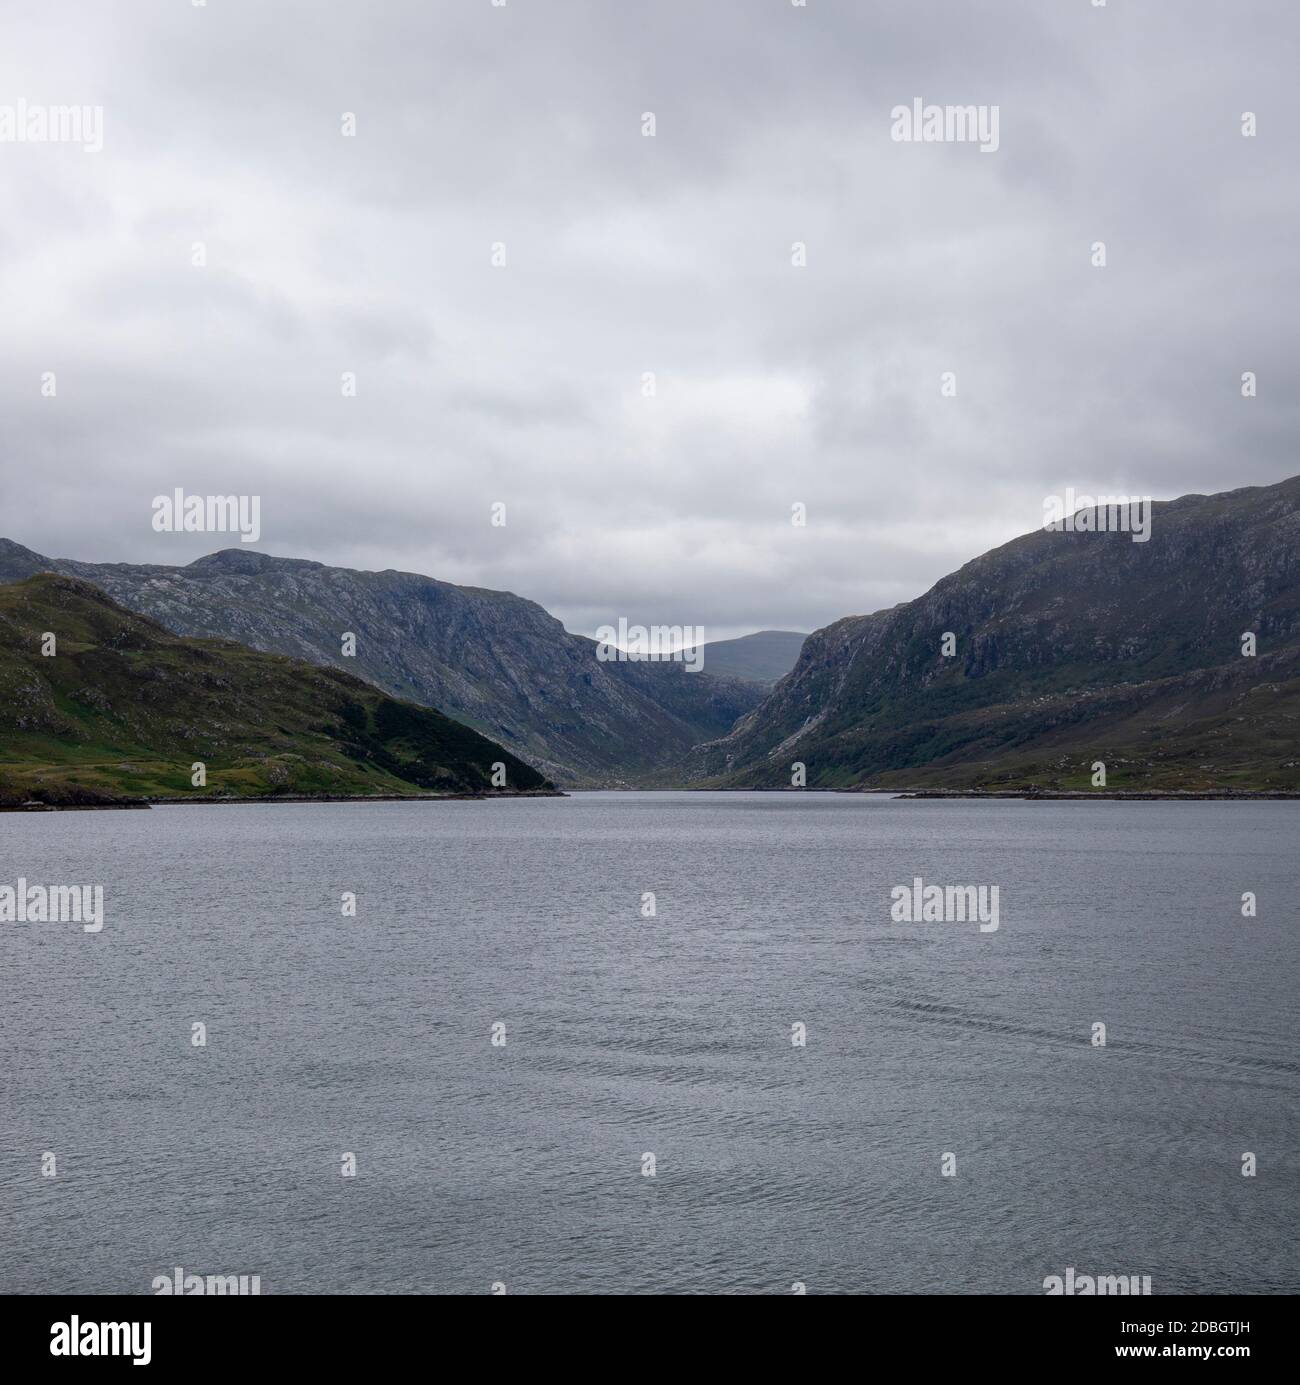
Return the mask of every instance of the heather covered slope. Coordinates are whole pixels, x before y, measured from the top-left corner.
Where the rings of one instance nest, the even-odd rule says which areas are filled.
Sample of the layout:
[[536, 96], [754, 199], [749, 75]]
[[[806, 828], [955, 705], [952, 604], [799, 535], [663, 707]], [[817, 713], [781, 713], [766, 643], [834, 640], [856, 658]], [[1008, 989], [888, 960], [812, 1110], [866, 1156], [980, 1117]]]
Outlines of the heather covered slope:
[[[432, 706], [484, 733], [565, 786], [645, 784], [664, 774], [698, 742], [725, 734], [739, 717], [763, 699], [761, 684], [687, 671], [681, 663], [601, 663], [592, 640], [573, 635], [536, 603], [505, 592], [454, 585], [411, 573], [358, 571], [231, 548], [182, 567], [86, 563], [45, 557], [0, 538], [0, 584], [53, 570], [93, 582], [129, 609], [151, 617], [176, 634], [233, 639], [251, 647], [345, 669], [397, 697]], [[349, 631], [357, 637], [355, 658], [342, 657], [342, 636]]]
[[[341, 794], [491, 793], [493, 763], [504, 764], [507, 790], [544, 792], [551, 787], [542, 775], [478, 733], [430, 709], [395, 700], [349, 674], [221, 641], [177, 639], [152, 620], [131, 614], [92, 585], [74, 578], [46, 575], [0, 587], [0, 802], [35, 796], [66, 802], [103, 794], [194, 797]], [[191, 786], [191, 765], [206, 764], [207, 788]], [[47, 632], [57, 637], [53, 658], [41, 652]]]
[[[698, 781], [743, 786], [789, 786], [793, 762], [804, 762], [812, 786], [1090, 787], [1093, 761], [1106, 762], [1108, 788], [1300, 788], [1300, 477], [1278, 484], [1155, 505], [1151, 539], [1135, 544], [1128, 533], [1033, 532], [969, 563], [914, 601], [872, 615], [844, 619], [808, 637], [796, 668], [728, 735], [700, 748], [692, 765]], [[1257, 657], [1242, 657], [1242, 634], [1256, 634]], [[956, 657], [942, 657], [942, 636], [956, 635]]]

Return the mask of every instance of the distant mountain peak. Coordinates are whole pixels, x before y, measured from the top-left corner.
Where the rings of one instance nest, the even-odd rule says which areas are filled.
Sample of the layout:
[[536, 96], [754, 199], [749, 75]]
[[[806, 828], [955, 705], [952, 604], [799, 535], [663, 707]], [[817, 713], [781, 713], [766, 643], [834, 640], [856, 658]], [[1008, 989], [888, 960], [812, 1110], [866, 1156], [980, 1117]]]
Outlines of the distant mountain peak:
[[186, 565], [190, 571], [200, 571], [216, 569], [231, 571], [256, 572], [274, 564], [276, 560], [265, 554], [249, 549], [232, 546], [200, 557]]

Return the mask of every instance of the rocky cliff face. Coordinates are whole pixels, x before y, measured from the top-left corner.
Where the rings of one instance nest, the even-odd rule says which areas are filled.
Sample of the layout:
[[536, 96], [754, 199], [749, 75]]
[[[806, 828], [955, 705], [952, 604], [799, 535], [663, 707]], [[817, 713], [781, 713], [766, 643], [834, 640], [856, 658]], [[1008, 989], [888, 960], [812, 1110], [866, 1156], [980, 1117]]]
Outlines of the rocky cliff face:
[[[509, 593], [462, 587], [410, 573], [356, 571], [236, 549], [223, 550], [183, 567], [86, 563], [48, 558], [0, 539], [0, 582], [14, 582], [44, 570], [75, 576], [97, 585], [128, 609], [150, 616], [177, 635], [221, 637], [347, 671], [396, 696], [436, 708], [499, 742], [564, 787], [656, 783], [698, 742], [721, 735], [762, 698], [763, 689], [741, 681], [688, 672], [676, 663], [601, 663], [593, 641], [569, 633], [539, 605]], [[343, 657], [342, 639], [348, 631], [356, 636], [356, 657]]]
[[[808, 785], [1088, 786], [1093, 759], [1108, 760], [1111, 784], [1192, 788], [1300, 786], [1300, 477], [1282, 483], [1155, 505], [1149, 542], [1135, 543], [1128, 532], [1034, 532], [972, 561], [914, 601], [869, 616], [848, 618], [808, 636], [795, 669], [729, 735], [699, 749], [692, 763], [696, 777], [734, 785], [789, 787], [793, 762], [805, 763]], [[1243, 632], [1255, 633], [1257, 656], [1242, 656]], [[955, 656], [942, 654], [945, 631], [955, 635]]]

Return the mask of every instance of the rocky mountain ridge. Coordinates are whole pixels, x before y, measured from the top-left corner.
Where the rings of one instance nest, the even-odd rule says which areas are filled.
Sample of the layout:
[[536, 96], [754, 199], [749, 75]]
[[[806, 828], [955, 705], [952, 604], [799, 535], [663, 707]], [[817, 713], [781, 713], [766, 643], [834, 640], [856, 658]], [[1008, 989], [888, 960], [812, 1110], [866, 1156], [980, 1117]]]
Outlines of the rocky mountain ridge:
[[[1299, 476], [1281, 483], [1155, 504], [1147, 543], [1122, 532], [1035, 531], [975, 559], [914, 600], [874, 614], [843, 619], [807, 637], [796, 667], [728, 735], [698, 748], [690, 768], [695, 782], [734, 786], [789, 787], [798, 762], [809, 786], [1085, 787], [1098, 760], [1108, 763], [1111, 785], [1185, 787], [1300, 787], [1300, 489]], [[1255, 655], [1242, 654], [1245, 634], [1254, 635]], [[944, 657], [944, 634], [952, 635], [953, 655]]]
[[[0, 538], [0, 584], [50, 570], [91, 582], [127, 608], [150, 617], [177, 635], [221, 638], [347, 671], [395, 696], [430, 706], [496, 740], [564, 787], [624, 787], [663, 782], [697, 743], [723, 734], [765, 695], [761, 684], [692, 671], [675, 662], [601, 662], [593, 640], [571, 634], [538, 604], [510, 593], [455, 585], [409, 572], [363, 572], [230, 547], [183, 566], [104, 564], [50, 558]], [[354, 657], [342, 654], [346, 633], [356, 636]]]

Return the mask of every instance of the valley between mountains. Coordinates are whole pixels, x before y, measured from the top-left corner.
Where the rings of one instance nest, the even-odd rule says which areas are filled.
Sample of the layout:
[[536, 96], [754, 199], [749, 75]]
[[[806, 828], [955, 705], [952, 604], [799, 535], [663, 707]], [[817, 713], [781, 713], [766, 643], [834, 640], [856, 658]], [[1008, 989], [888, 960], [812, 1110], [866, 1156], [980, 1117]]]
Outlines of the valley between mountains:
[[[771, 788], [1089, 791], [1103, 763], [1107, 790], [1170, 792], [1300, 792], [1300, 477], [1272, 485], [1154, 504], [1149, 542], [1126, 533], [1034, 531], [973, 560], [912, 601], [873, 614], [847, 617], [809, 635], [774, 630], [708, 647], [701, 672], [675, 661], [599, 661], [594, 640], [570, 633], [538, 604], [514, 594], [451, 584], [413, 573], [356, 571], [231, 547], [179, 567], [56, 560], [0, 538], [0, 795], [276, 796], [289, 793], [552, 792], [558, 788]], [[190, 785], [190, 766], [205, 753], [220, 770], [202, 791]], [[57, 634], [59, 654], [42, 656], [40, 638]], [[341, 654], [342, 633], [355, 633], [356, 657]]]

